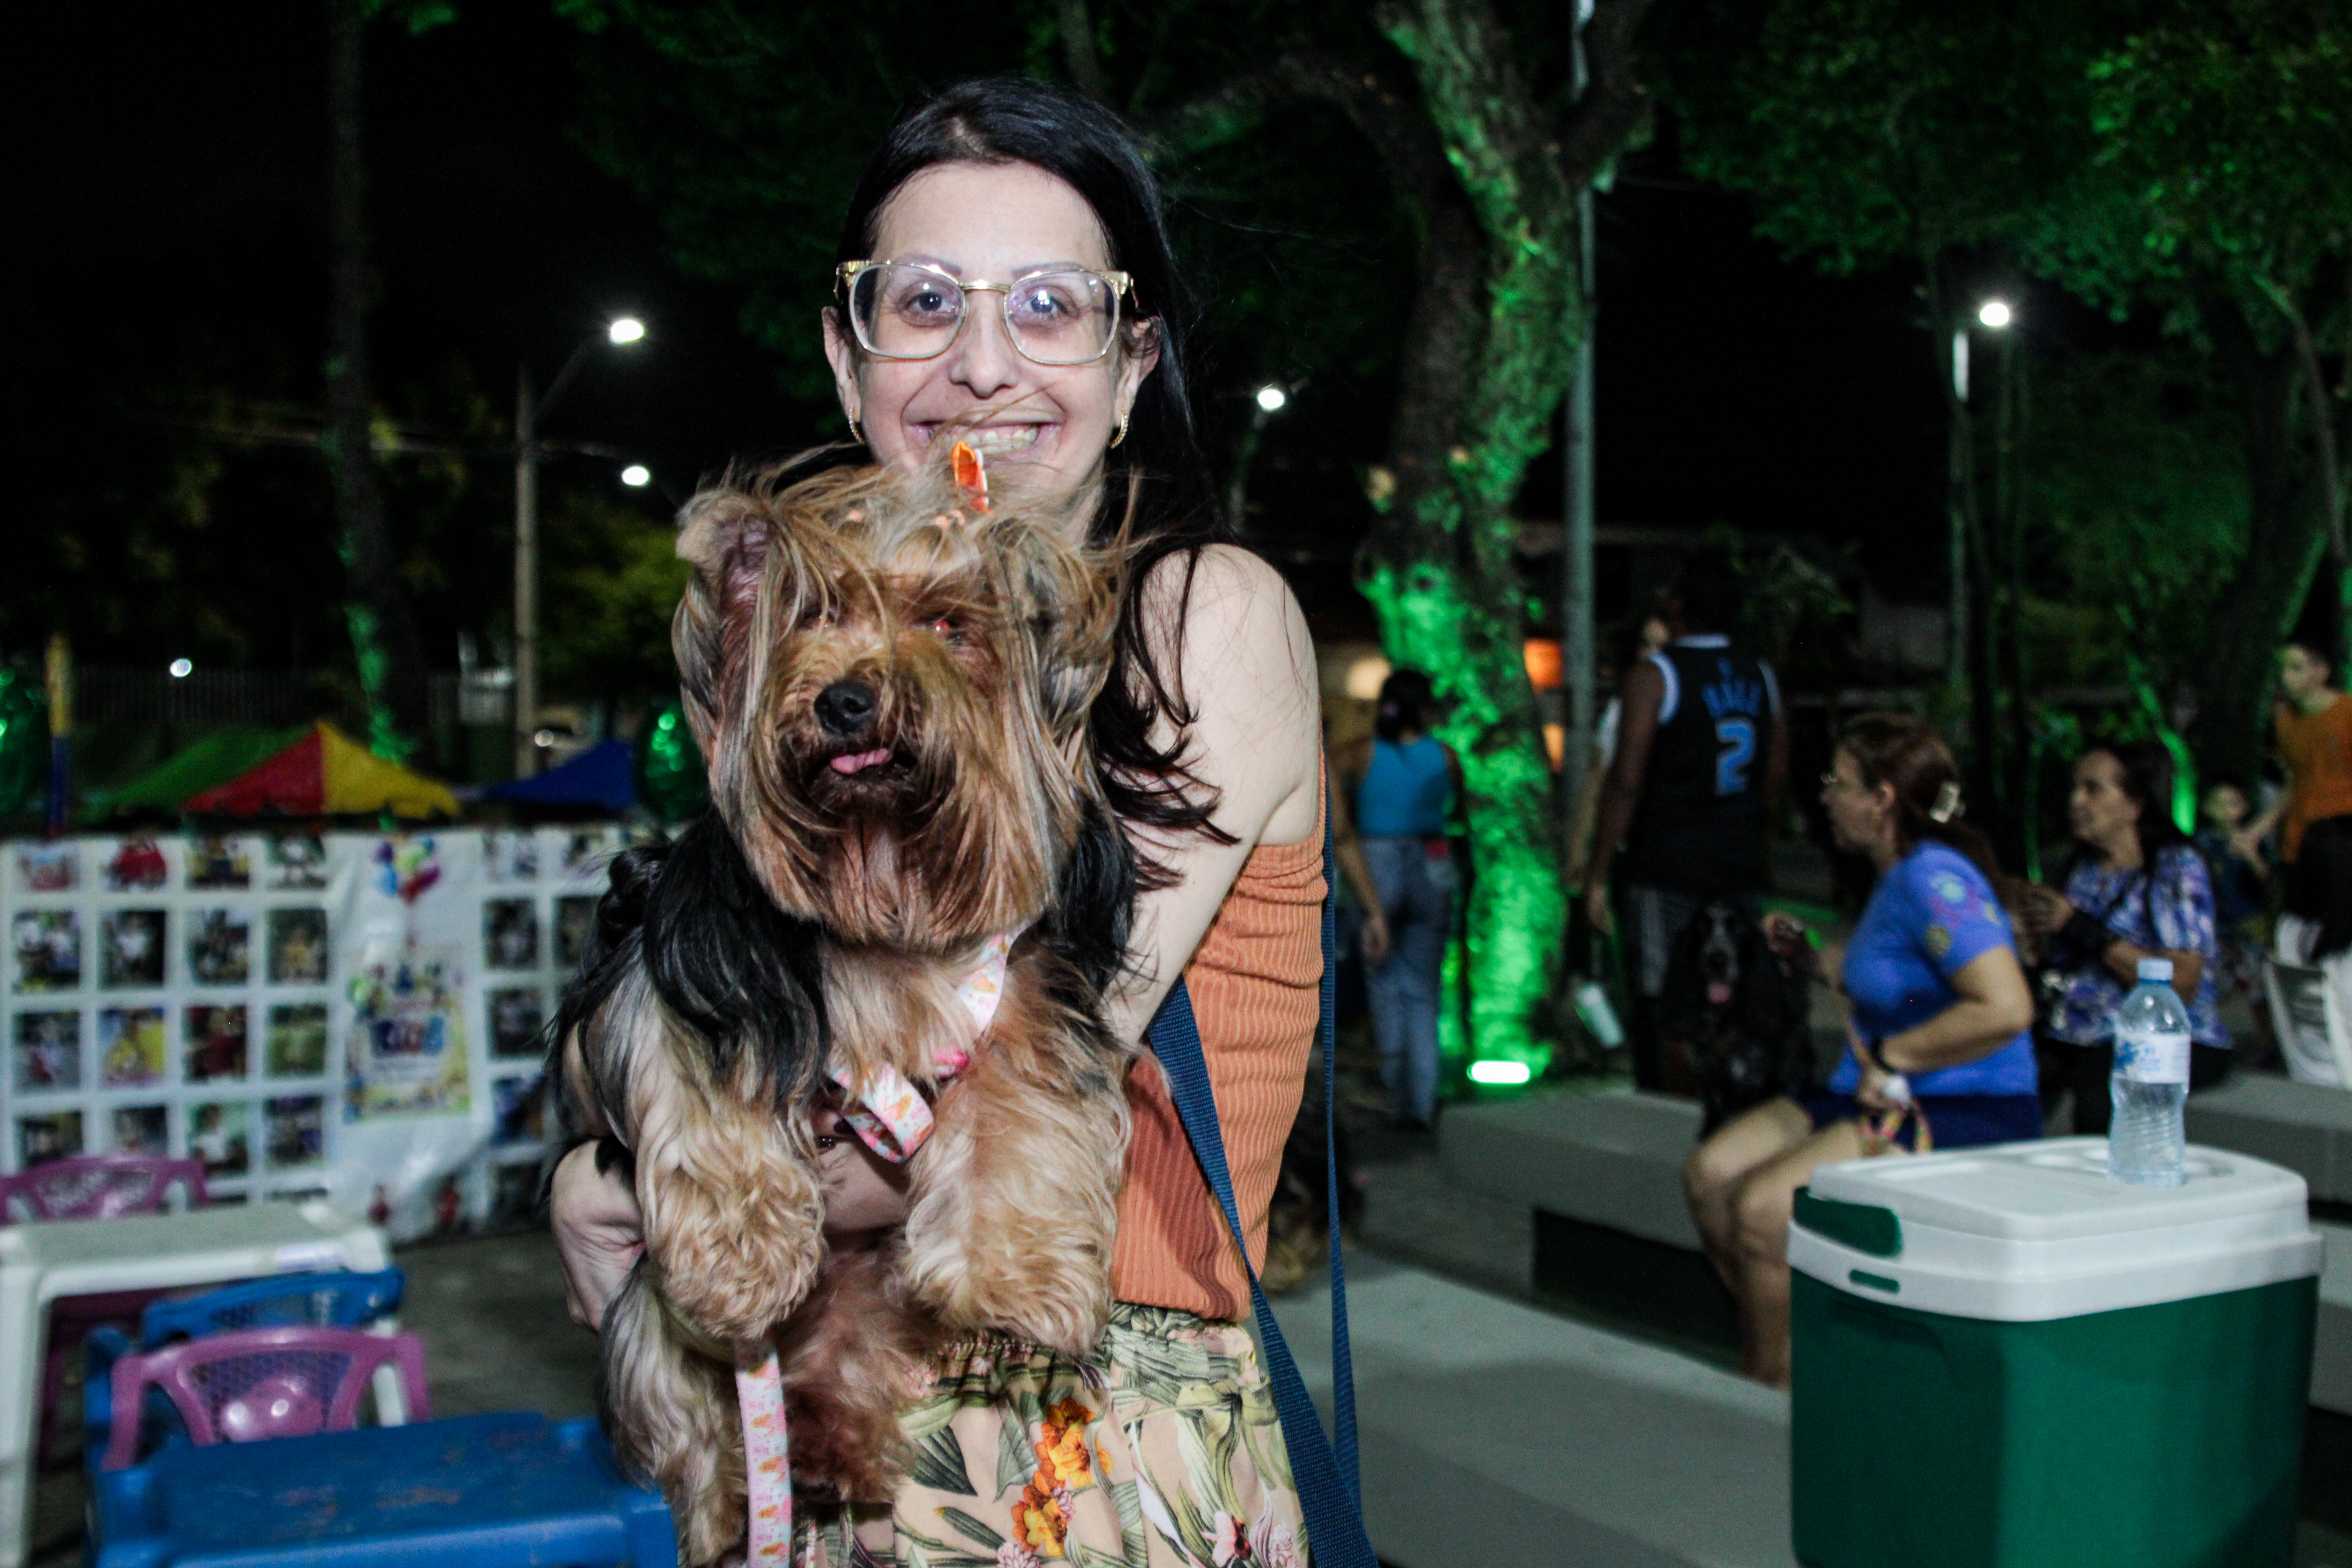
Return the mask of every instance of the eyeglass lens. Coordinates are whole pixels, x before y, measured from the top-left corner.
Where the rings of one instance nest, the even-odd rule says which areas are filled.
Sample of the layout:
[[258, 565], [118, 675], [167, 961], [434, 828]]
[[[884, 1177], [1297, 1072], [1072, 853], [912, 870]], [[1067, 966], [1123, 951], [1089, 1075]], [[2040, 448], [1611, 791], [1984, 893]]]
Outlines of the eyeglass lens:
[[[971, 303], [961, 284], [929, 267], [893, 264], [862, 269], [853, 278], [850, 294], [851, 317], [858, 340], [869, 352], [890, 358], [925, 359], [944, 352], [955, 339]], [[1004, 321], [1018, 350], [1035, 363], [1075, 365], [1098, 359], [1108, 349], [1116, 328], [1118, 300], [1110, 281], [1087, 271], [1035, 273], [1007, 286], [1001, 295]]]

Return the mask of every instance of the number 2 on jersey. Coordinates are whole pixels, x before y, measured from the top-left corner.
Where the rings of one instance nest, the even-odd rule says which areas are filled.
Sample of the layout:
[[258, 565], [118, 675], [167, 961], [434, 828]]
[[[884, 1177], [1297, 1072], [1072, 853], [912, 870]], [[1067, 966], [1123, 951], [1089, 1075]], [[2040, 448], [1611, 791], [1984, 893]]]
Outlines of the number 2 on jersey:
[[1756, 731], [1753, 721], [1744, 716], [1720, 720], [1715, 726], [1716, 736], [1721, 747], [1717, 760], [1716, 793], [1719, 797], [1743, 794], [1748, 789], [1748, 773], [1756, 754]]

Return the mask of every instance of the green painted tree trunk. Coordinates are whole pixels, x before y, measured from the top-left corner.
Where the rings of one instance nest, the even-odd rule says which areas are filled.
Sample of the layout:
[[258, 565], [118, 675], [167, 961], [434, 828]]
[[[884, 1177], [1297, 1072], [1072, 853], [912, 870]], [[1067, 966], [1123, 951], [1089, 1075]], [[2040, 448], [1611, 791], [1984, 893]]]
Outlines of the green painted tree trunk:
[[1603, 5], [1591, 25], [1594, 85], [1567, 126], [1543, 114], [1513, 65], [1512, 43], [1487, 5], [1462, 0], [1415, 0], [1381, 10], [1381, 28], [1411, 63], [1445, 171], [1447, 188], [1415, 191], [1425, 217], [1421, 283], [1407, 334], [1404, 383], [1391, 435], [1394, 487], [1375, 486], [1383, 512], [1360, 559], [1360, 585], [1377, 611], [1390, 660], [1426, 671], [1451, 710], [1441, 733], [1463, 759], [1471, 858], [1466, 918], [1470, 1044], [1476, 1058], [1523, 1063], [1538, 1073], [1549, 1056], [1544, 1005], [1558, 969], [1567, 910], [1552, 782], [1524, 662], [1526, 591], [1514, 567], [1512, 508], [1530, 462], [1549, 447], [1589, 322], [1576, 196], [1642, 125], [1642, 102], [1622, 56], [1640, 7]]

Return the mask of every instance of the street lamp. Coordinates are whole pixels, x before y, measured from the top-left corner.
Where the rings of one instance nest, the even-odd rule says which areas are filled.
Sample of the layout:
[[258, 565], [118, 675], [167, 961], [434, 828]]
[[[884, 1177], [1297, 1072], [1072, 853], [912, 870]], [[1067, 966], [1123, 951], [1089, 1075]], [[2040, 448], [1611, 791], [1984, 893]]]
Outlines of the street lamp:
[[1980, 324], [1988, 329], [2000, 330], [2008, 327], [2013, 319], [2012, 310], [2008, 301], [1997, 298], [1985, 300], [1979, 309], [1978, 319]]
[[1290, 397], [1287, 389], [1277, 384], [1265, 384], [1252, 395], [1255, 408], [1239, 443], [1227, 498], [1228, 515], [1236, 532], [1245, 531], [1244, 511], [1248, 472], [1265, 429], [1272, 416], [1285, 408]]
[[[582, 339], [543, 395], [535, 397], [528, 363], [519, 369], [516, 432], [515, 635], [512, 731], [516, 775], [528, 777], [537, 770], [537, 543], [538, 523], [537, 469], [544, 456], [537, 438], [537, 426], [568, 388], [600, 340], [597, 333]], [[646, 329], [641, 319], [625, 315], [608, 321], [600, 338], [613, 346], [629, 346], [645, 339]]]
[[650, 483], [652, 477], [649, 468], [641, 464], [631, 464], [622, 469], [619, 476], [621, 482], [630, 488], [644, 488]]

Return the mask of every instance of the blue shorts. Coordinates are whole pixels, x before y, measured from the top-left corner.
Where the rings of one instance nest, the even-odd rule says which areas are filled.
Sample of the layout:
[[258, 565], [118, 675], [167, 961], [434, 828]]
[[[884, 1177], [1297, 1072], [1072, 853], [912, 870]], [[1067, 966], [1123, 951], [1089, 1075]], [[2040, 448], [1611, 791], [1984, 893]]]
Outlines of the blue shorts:
[[[1918, 1103], [1931, 1129], [1933, 1145], [1937, 1151], [2038, 1139], [2043, 1134], [2043, 1118], [2038, 1095], [1920, 1096]], [[1852, 1094], [1819, 1091], [1797, 1098], [1796, 1102], [1808, 1112], [1816, 1131], [1839, 1121], [1858, 1121], [1864, 1112]], [[1916, 1119], [1905, 1118], [1895, 1142], [1907, 1150], [1915, 1146]]]

